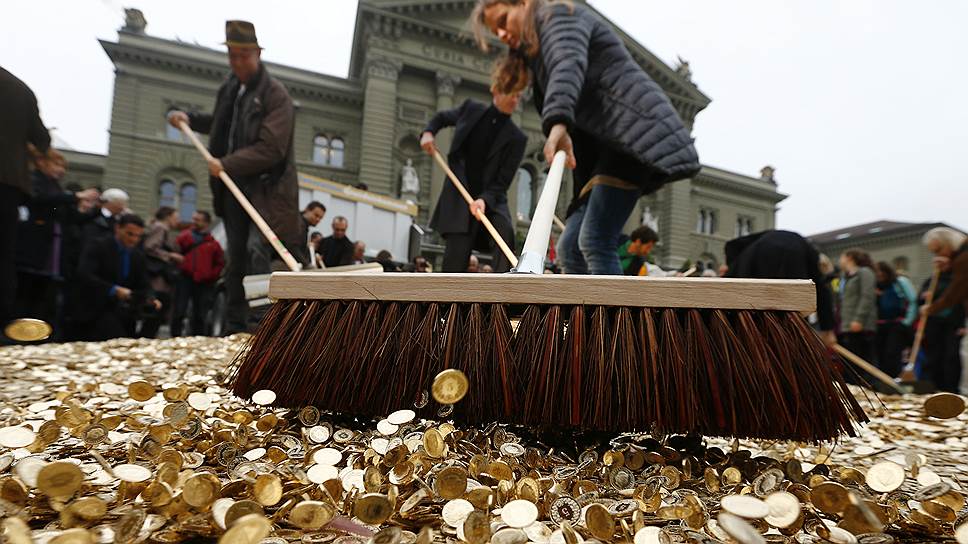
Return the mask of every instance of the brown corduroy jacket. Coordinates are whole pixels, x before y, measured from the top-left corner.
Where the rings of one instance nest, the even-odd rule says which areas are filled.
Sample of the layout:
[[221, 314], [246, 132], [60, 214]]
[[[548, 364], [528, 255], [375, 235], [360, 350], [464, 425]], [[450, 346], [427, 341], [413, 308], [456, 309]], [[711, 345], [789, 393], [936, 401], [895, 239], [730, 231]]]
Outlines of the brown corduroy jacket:
[[28, 169], [27, 143], [32, 143], [40, 152], [46, 152], [50, 144], [50, 136], [39, 115], [36, 98], [27, 85], [9, 72], [0, 67], [0, 125], [0, 184], [13, 186], [21, 191], [25, 197], [31, 194], [31, 184]]
[[[189, 115], [191, 128], [199, 132], [210, 134], [209, 149], [213, 156], [220, 159], [225, 170], [229, 174], [287, 248], [296, 256], [306, 252], [299, 249], [307, 243], [302, 235], [301, 216], [298, 204], [298, 182], [293, 150], [295, 112], [293, 103], [285, 87], [263, 67], [250, 83], [238, 106], [237, 122], [234, 135], [229, 134], [232, 123], [233, 109], [241, 83], [235, 75], [230, 76], [219, 89], [213, 114], [193, 113]], [[222, 216], [225, 199], [234, 198], [220, 180], [212, 177], [210, 181], [216, 215]], [[230, 150], [229, 140], [234, 137], [237, 144]]]
[[938, 312], [957, 305], [958, 304], [968, 304], [968, 242], [967, 240], [951, 258], [951, 282], [939, 298], [932, 303], [928, 310], [928, 315], [932, 315]]

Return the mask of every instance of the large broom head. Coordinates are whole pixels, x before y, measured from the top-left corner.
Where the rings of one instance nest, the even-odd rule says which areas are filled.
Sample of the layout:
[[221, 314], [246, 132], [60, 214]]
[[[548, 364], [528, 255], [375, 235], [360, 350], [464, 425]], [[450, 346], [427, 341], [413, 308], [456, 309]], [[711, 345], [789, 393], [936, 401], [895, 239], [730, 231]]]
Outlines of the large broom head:
[[[376, 417], [407, 407], [428, 418], [440, 414], [471, 425], [495, 421], [539, 427], [615, 432], [697, 433], [714, 436], [822, 441], [853, 433], [856, 424], [868, 421], [825, 346], [801, 316], [814, 312], [816, 288], [811, 281], [544, 275], [391, 274], [366, 276], [335, 274], [275, 273], [270, 282], [270, 297], [277, 300], [236, 362], [234, 393], [246, 399], [261, 388], [275, 391], [277, 406], [296, 408], [308, 405], [343, 414]], [[460, 369], [471, 382], [467, 395], [454, 407], [438, 405], [428, 394], [435, 375], [447, 368]]]

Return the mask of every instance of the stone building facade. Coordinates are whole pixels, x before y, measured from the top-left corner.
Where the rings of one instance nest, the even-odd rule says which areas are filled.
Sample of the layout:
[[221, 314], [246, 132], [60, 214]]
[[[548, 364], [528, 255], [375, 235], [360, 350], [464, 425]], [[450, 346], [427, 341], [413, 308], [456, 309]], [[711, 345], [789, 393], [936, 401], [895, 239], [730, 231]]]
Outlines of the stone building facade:
[[[417, 223], [425, 225], [445, 180], [443, 172], [419, 149], [419, 132], [435, 111], [455, 107], [468, 98], [489, 101], [489, 74], [493, 58], [478, 51], [466, 31], [466, 19], [475, 2], [435, 0], [360, 0], [348, 76], [341, 78], [267, 62], [268, 70], [286, 85], [296, 105], [295, 154], [299, 172], [345, 184], [365, 184], [370, 192], [399, 197], [402, 166], [411, 160], [420, 178]], [[175, 206], [185, 219], [194, 208], [211, 208], [205, 164], [181, 135], [164, 122], [169, 109], [211, 111], [218, 86], [229, 73], [225, 51], [150, 36], [140, 12], [131, 11], [116, 41], [102, 40], [102, 46], [116, 67], [108, 156], [104, 157], [77, 156], [87, 169], [84, 180], [101, 164], [100, 186], [125, 188], [131, 195], [133, 210], [146, 214], [162, 204]], [[722, 260], [724, 242], [738, 234], [774, 227], [776, 205], [786, 197], [778, 191], [769, 167], [757, 178], [706, 166], [696, 178], [671, 184], [654, 195], [642, 198], [628, 225], [629, 230], [644, 221], [656, 226], [662, 240], [657, 251], [658, 263], [677, 267], [688, 261], [715, 266]], [[519, 236], [526, 232], [546, 168], [541, 153], [543, 142], [539, 115], [530, 101], [524, 101], [512, 118], [530, 138], [525, 158], [509, 194], [511, 212], [516, 215]], [[689, 127], [711, 100], [692, 83], [687, 65], [671, 68], [618, 28], [632, 55], [665, 90]], [[558, 208], [562, 214], [572, 191], [567, 177]], [[452, 138], [449, 130], [438, 135], [438, 144], [445, 152]]]

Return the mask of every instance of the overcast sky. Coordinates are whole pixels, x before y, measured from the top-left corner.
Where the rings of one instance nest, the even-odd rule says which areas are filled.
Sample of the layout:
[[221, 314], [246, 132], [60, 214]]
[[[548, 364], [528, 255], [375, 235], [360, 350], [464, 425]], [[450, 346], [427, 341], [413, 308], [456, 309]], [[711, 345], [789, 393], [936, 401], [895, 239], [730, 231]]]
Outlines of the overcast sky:
[[[755, 176], [766, 163], [775, 167], [780, 190], [792, 196], [779, 205], [778, 226], [810, 234], [872, 220], [941, 221], [968, 228], [968, 166], [965, 159], [968, 140], [968, 31], [968, 2], [961, 0], [733, 0], [593, 0], [592, 4], [667, 63], [674, 65], [678, 55], [690, 61], [694, 81], [714, 102], [696, 118], [695, 135], [703, 163]], [[114, 69], [96, 39], [114, 40], [123, 20], [122, 5], [143, 9], [149, 34], [220, 47], [225, 19], [240, 18], [254, 21], [268, 60], [339, 76], [346, 76], [357, 2], [349, 0], [286, 0], [275, 2], [243, 0], [32, 0], [28, 2], [5, 2], [0, 20], [0, 64], [28, 83], [37, 94], [45, 122], [76, 150], [107, 152]]]

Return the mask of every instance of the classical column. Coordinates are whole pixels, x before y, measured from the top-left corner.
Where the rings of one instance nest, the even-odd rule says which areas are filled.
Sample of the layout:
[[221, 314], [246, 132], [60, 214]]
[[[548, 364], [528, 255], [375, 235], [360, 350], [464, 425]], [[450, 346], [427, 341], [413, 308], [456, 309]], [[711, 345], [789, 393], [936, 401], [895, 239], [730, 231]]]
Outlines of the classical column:
[[660, 210], [659, 235], [663, 245], [662, 264], [668, 267], [679, 267], [687, 260], [695, 256], [691, 255], [692, 251], [692, 240], [691, 233], [695, 230], [696, 218], [692, 210], [691, 195], [691, 179], [686, 179], [669, 184], [663, 187], [656, 196], [657, 205]]
[[394, 178], [392, 166], [397, 103], [397, 79], [402, 66], [402, 61], [379, 56], [371, 56], [366, 63], [360, 169], [359, 181], [367, 185], [369, 190], [389, 194]]
[[[446, 72], [438, 71], [436, 75], [437, 92], [436, 110], [437, 112], [454, 108], [454, 98], [455, 90], [461, 81], [460, 77]], [[449, 183], [442, 168], [434, 160], [430, 189], [430, 201], [426, 204], [432, 208], [438, 199], [444, 183]], [[453, 130], [440, 131], [436, 138], [436, 144], [441, 153], [445, 156], [448, 154], [452, 139]]]

